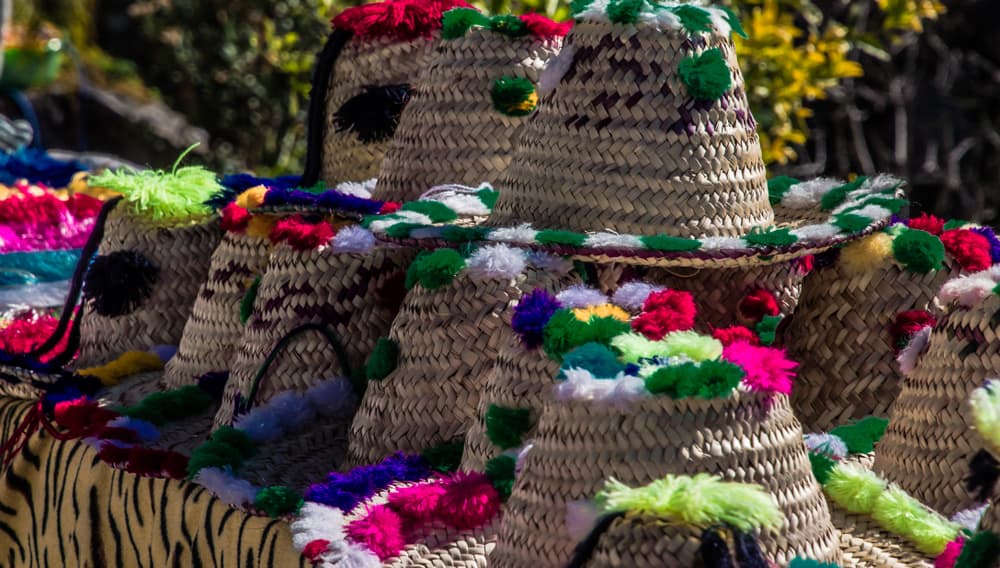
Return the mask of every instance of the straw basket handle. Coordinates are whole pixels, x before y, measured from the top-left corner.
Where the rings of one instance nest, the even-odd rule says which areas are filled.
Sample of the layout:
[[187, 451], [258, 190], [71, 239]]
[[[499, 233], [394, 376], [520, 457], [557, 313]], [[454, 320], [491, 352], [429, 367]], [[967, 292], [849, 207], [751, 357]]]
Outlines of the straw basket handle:
[[327, 326], [320, 323], [307, 323], [294, 328], [284, 335], [274, 346], [257, 372], [252, 382], [250, 391], [245, 399], [238, 403], [235, 413], [240, 415], [252, 409], [265, 375], [278, 355], [286, 349], [292, 339], [307, 332], [315, 331], [325, 338], [335, 352], [345, 377], [351, 381], [356, 391], [360, 394], [359, 386], [354, 380], [354, 375], [350, 367], [345, 349], [332, 330]]

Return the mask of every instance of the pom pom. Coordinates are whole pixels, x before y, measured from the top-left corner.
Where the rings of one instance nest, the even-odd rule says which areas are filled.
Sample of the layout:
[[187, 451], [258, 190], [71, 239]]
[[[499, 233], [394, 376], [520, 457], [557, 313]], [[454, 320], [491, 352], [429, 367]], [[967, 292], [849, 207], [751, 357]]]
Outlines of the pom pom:
[[862, 514], [871, 514], [875, 509], [879, 498], [887, 488], [886, 482], [879, 478], [877, 474], [859, 467], [849, 466], [832, 467], [822, 488], [831, 498], [848, 512]]
[[984, 236], [969, 229], [952, 229], [942, 233], [940, 238], [946, 250], [956, 261], [963, 270], [974, 272], [987, 270], [992, 265], [991, 242]]
[[459, 253], [451, 249], [439, 249], [419, 257], [411, 264], [407, 274], [407, 281], [421, 284], [425, 289], [433, 290], [451, 283], [456, 275], [465, 267], [465, 261]]
[[814, 453], [809, 453], [808, 456], [810, 462], [810, 466], [814, 476], [821, 485], [825, 485], [829, 480], [832, 471], [836, 464], [836, 462], [828, 456], [824, 454]]
[[387, 561], [399, 555], [406, 545], [406, 541], [403, 531], [403, 522], [400, 516], [386, 505], [376, 505], [368, 508], [364, 516], [349, 523], [345, 528], [345, 533], [352, 541], [365, 546], [383, 562]]
[[152, 260], [135, 251], [123, 250], [96, 257], [87, 273], [83, 289], [84, 298], [89, 301], [90, 305], [97, 314], [107, 317], [121, 316], [132, 312], [151, 296], [159, 275], [159, 268]]
[[254, 504], [256, 508], [266, 513], [269, 517], [274, 518], [298, 512], [304, 503], [302, 496], [293, 490], [286, 487], [278, 486], [274, 486], [261, 489], [256, 495]]
[[442, 19], [442, 38], [446, 40], [453, 40], [464, 36], [472, 26], [484, 27], [489, 25], [490, 19], [474, 8], [456, 8], [446, 12]]
[[649, 339], [654, 340], [662, 339], [667, 333], [691, 329], [694, 325], [695, 319], [697, 313], [693, 297], [689, 292], [670, 290], [661, 290], [650, 294], [643, 306], [643, 313], [632, 320], [632, 328]]
[[471, 278], [479, 280], [488, 279], [513, 279], [523, 273], [526, 268], [526, 260], [523, 251], [501, 244], [483, 247], [475, 251], [466, 262], [467, 270]]
[[935, 559], [934, 568], [954, 568], [957, 561], [960, 555], [965, 542], [965, 536], [960, 537], [948, 543], [942, 553]]
[[1000, 477], [1000, 463], [986, 449], [980, 449], [971, 459], [969, 465], [969, 474], [966, 480], [966, 489], [975, 494], [979, 502], [984, 502], [988, 500], [993, 492], [997, 481]]
[[732, 86], [732, 77], [726, 60], [719, 48], [712, 48], [698, 55], [691, 55], [682, 60], [678, 67], [678, 72], [682, 81], [686, 87], [689, 95], [694, 99], [704, 101], [715, 101], [722, 97]]
[[330, 242], [334, 234], [334, 230], [330, 224], [324, 221], [314, 223], [307, 221], [301, 216], [297, 216], [281, 219], [275, 224], [270, 236], [273, 243], [286, 242], [295, 250], [300, 251], [313, 250]]
[[609, 304], [602, 304], [604, 305], [593, 306], [585, 308], [576, 308], [572, 310], [575, 317], [581, 321], [585, 322], [589, 322], [593, 319], [609, 318], [624, 322], [628, 322], [630, 318], [628, 313], [617, 306]]
[[168, 422], [188, 417], [208, 409], [213, 403], [213, 399], [203, 390], [195, 385], [186, 385], [186, 386], [170, 391], [152, 393], [144, 398], [136, 405], [122, 410], [121, 414], [134, 418], [142, 419], [159, 426]]
[[663, 354], [669, 357], [686, 357], [695, 362], [701, 362], [719, 358], [723, 352], [723, 344], [717, 339], [699, 334], [693, 331], [680, 331], [671, 333], [664, 337], [661, 342], [663, 349]]
[[390, 0], [348, 8], [335, 17], [332, 22], [335, 29], [351, 32], [353, 36], [361, 40], [386, 39], [396, 41], [409, 41], [421, 38], [429, 38], [433, 32], [440, 28], [444, 12], [457, 7], [469, 7], [466, 3], [460, 0]]
[[731, 568], [735, 566], [732, 556], [729, 550], [728, 545], [718, 530], [713, 528], [709, 528], [704, 530], [701, 536], [699, 548], [699, 554], [701, 558], [702, 565], [708, 568]]
[[846, 444], [837, 436], [829, 434], [819, 433], [817, 434], [806, 434], [804, 438], [807, 449], [811, 452], [820, 453], [834, 459], [839, 460], [848, 456], [848, 450]]
[[516, 117], [525, 116], [534, 111], [538, 103], [538, 97], [534, 83], [529, 79], [522, 77], [502, 77], [495, 80], [491, 92], [491, 98], [495, 109], [502, 114]]
[[644, 305], [647, 298], [654, 292], [662, 290], [662, 287], [642, 282], [630, 282], [622, 284], [614, 294], [612, 299], [613, 303], [628, 310], [635, 311], [640, 311]]
[[585, 323], [579, 320], [571, 311], [563, 310], [557, 310], [550, 319], [543, 333], [543, 347], [548, 355], [555, 360], [559, 360], [570, 350], [590, 342], [608, 344], [615, 337], [628, 331], [628, 323], [612, 318], [592, 318]]
[[421, 458], [427, 463], [429, 468], [435, 471], [443, 473], [451, 472], [457, 470], [461, 462], [464, 449], [464, 441], [457, 441], [443, 444], [432, 448], [425, 449], [421, 454]]
[[117, 385], [123, 378], [144, 372], [159, 370], [163, 368], [164, 364], [162, 360], [154, 354], [140, 351], [128, 351], [113, 361], [102, 366], [77, 370], [77, 374], [81, 376], [89, 376], [96, 377], [105, 386]]
[[221, 228], [226, 231], [237, 233], [242, 232], [246, 229], [249, 223], [251, 216], [249, 212], [235, 203], [231, 203], [222, 208], [221, 224]]
[[879, 232], [859, 240], [843, 248], [840, 255], [840, 262], [846, 272], [850, 274], [860, 274], [873, 271], [883, 265], [893, 252], [893, 238], [888, 234]]
[[912, 229], [921, 230], [936, 236], [941, 236], [944, 230], [945, 221], [933, 215], [922, 213], [919, 217], [913, 218], [907, 221], [907, 226]]
[[207, 467], [198, 471], [193, 480], [195, 483], [204, 487], [223, 502], [232, 506], [239, 507], [252, 504], [258, 491], [250, 482], [236, 478], [224, 470], [212, 467]]
[[986, 238], [990, 246], [990, 250], [991, 258], [994, 263], [1000, 263], [1000, 240], [992, 228], [988, 227], [975, 227], [970, 230]]
[[399, 346], [395, 341], [389, 338], [380, 338], [377, 342], [369, 358], [365, 368], [365, 375], [367, 380], [372, 381], [380, 381], [389, 376], [396, 367], [398, 363], [399, 351]]
[[927, 310], [911, 310], [898, 313], [894, 322], [890, 327], [890, 334], [892, 338], [892, 344], [896, 352], [905, 347], [911, 338], [922, 329], [926, 327], [933, 327], [936, 323], [936, 319]]
[[780, 314], [780, 307], [776, 298], [771, 292], [763, 289], [757, 289], [748, 293], [738, 304], [738, 311], [740, 318], [754, 324], [758, 323], [766, 316], [776, 316]]
[[561, 305], [567, 308], [587, 308], [607, 304], [608, 298], [598, 290], [584, 285], [574, 285], [558, 293], [556, 298]]
[[996, 565], [997, 560], [1000, 555], [1000, 537], [990, 531], [981, 531], [976, 533], [966, 541], [956, 563], [958, 567], [984, 568]]
[[541, 39], [545, 39], [563, 37], [568, 33], [573, 24], [572, 20], [561, 22], [556, 22], [541, 14], [533, 13], [519, 15], [519, 17], [533, 36]]
[[759, 345], [760, 342], [758, 337], [753, 331], [746, 327], [742, 326], [734, 326], [730, 327], [713, 330], [712, 337], [720, 341], [725, 346], [738, 342], [745, 342], [754, 345]]
[[940, 239], [935, 236], [923, 231], [912, 229], [907, 229], [895, 237], [893, 244], [893, 256], [908, 270], [918, 273], [925, 273], [944, 268], [945, 248]]
[[534, 423], [531, 417], [531, 410], [523, 408], [507, 408], [494, 404], [490, 404], [484, 416], [487, 436], [493, 444], [504, 450], [519, 447], [523, 444], [523, 436], [530, 430]]
[[444, 486], [437, 482], [431, 482], [401, 488], [389, 494], [387, 498], [388, 506], [407, 522], [414, 523], [424, 523], [432, 521], [435, 517], [439, 500], [446, 491]]
[[364, 87], [363, 91], [349, 99], [334, 113], [333, 122], [338, 132], [353, 132], [362, 143], [369, 144], [386, 141], [393, 136], [404, 108], [409, 101], [412, 87], [404, 85], [368, 86]]
[[505, 501], [509, 498], [513, 488], [515, 478], [516, 462], [513, 457], [502, 455], [487, 461], [485, 469], [485, 473], [503, 501]]
[[260, 208], [264, 203], [269, 189], [263, 185], [257, 185], [257, 186], [246, 189], [236, 197], [235, 204], [240, 207], [247, 210]]
[[722, 358], [742, 368], [746, 374], [744, 382], [751, 390], [786, 394], [790, 394], [795, 375], [794, 370], [799, 364], [788, 359], [784, 351], [776, 348], [756, 346], [745, 343], [735, 343], [725, 347]]
[[501, 505], [500, 495], [487, 476], [479, 473], [456, 473], [444, 481], [445, 493], [438, 499], [437, 518], [453, 528], [460, 530], [470, 530], [487, 524], [499, 514]]
[[334, 237], [332, 243], [332, 248], [338, 252], [366, 252], [375, 248], [377, 242], [373, 234], [369, 231], [359, 226], [353, 225], [339, 230]]
[[664, 394], [673, 398], [695, 397], [709, 399], [726, 397], [737, 387], [744, 376], [743, 370], [730, 363], [719, 361], [706, 361], [699, 365], [688, 363], [660, 368], [646, 379], [645, 384], [648, 391], [654, 394]]
[[874, 416], [869, 416], [847, 425], [840, 426], [831, 430], [830, 434], [836, 436], [844, 442], [849, 454], [864, 454], [873, 452], [875, 444], [879, 441], [884, 434], [888, 424], [888, 419]]
[[566, 354], [563, 359], [562, 368], [567, 369], [577, 368], [586, 370], [596, 377], [601, 378], [615, 378], [625, 367], [620, 363], [614, 353], [604, 345], [597, 343], [586, 343]]

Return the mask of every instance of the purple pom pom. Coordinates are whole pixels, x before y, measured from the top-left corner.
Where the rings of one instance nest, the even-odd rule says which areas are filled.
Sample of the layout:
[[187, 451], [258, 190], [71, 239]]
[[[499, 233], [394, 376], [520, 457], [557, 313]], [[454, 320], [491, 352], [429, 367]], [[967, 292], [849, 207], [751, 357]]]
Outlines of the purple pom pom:
[[972, 231], [986, 237], [990, 244], [990, 250], [991, 258], [994, 263], [1000, 263], [1000, 240], [991, 227], [977, 227], [972, 229]]
[[357, 213], [364, 215], [378, 213], [381, 209], [383, 205], [382, 201], [374, 200], [346, 194], [331, 190], [328, 190], [318, 195], [317, 205], [323, 208], [347, 211]]
[[531, 349], [539, 347], [543, 341], [543, 331], [550, 318], [561, 306], [558, 300], [545, 289], [537, 289], [524, 296], [514, 309], [512, 320], [512, 329], [519, 335], [524, 347]]
[[418, 455], [405, 455], [398, 453], [375, 465], [359, 467], [344, 473], [333, 472], [328, 475], [326, 482], [310, 486], [305, 495], [307, 500], [336, 507], [346, 512], [351, 511], [361, 502], [371, 497], [395, 483], [417, 481], [427, 478], [432, 474], [425, 461]]

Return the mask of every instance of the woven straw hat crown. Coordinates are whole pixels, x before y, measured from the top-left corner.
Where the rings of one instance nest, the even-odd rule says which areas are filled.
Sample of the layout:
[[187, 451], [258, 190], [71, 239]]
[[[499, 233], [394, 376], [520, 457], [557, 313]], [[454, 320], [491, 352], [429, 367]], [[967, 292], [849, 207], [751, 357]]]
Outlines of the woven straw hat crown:
[[538, 112], [524, 131], [489, 226], [504, 226], [528, 221], [536, 228], [557, 228], [583, 232], [607, 230], [640, 235], [666, 234], [693, 238], [738, 236], [774, 224], [760, 148], [730, 33], [743, 33], [736, 18], [726, 9], [671, 3], [654, 4], [644, 1], [597, 0], [576, 14], [577, 23], [567, 36], [562, 53], [546, 70]]

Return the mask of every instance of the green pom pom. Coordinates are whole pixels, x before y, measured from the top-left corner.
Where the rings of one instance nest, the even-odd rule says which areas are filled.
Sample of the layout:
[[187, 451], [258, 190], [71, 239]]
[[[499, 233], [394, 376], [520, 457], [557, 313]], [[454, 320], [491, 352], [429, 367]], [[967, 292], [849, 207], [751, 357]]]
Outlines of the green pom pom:
[[406, 283], [409, 288], [418, 283], [428, 290], [434, 290], [451, 283], [456, 275], [465, 267], [465, 260], [457, 251], [450, 249], [439, 249], [419, 257], [412, 263], [407, 272]]
[[696, 250], [701, 247], [701, 242], [695, 239], [670, 236], [667, 235], [641, 236], [640, 240], [647, 249], [668, 252], [682, 252]]
[[732, 9], [727, 6], [717, 6], [726, 13], [726, 18], [731, 28], [732, 32], [743, 38], [747, 40], [748, 36], [744, 29], [738, 16]]
[[836, 464], [831, 458], [823, 454], [813, 453], [808, 453], [809, 457], [810, 463], [814, 476], [821, 485], [826, 484], [830, 477], [831, 472]]
[[953, 219], [946, 222], [943, 226], [944, 231], [962, 228], [969, 224], [969, 222], [962, 220], [957, 219]]
[[611, 0], [606, 9], [606, 14], [611, 22], [619, 24], [633, 24], [638, 21], [640, 15], [646, 4], [645, 0]]
[[560, 309], [553, 313], [543, 331], [543, 349], [553, 360], [560, 360], [564, 354], [576, 347], [588, 342], [589, 332], [587, 324], [576, 318], [570, 310]]
[[645, 379], [645, 387], [651, 394], [660, 394], [675, 398], [683, 398], [694, 393], [689, 390], [695, 383], [695, 377], [698, 371], [697, 366], [689, 362], [661, 368]]
[[563, 245], [577, 247], [583, 246], [586, 239], [586, 235], [570, 231], [556, 230], [542, 230], [537, 233], [536, 237], [536, 241], [542, 244], [548, 244]]
[[499, 196], [499, 191], [492, 189], [485, 188], [478, 191], [477, 196], [488, 209], [493, 209]]
[[500, 113], [510, 116], [525, 116], [536, 110], [538, 99], [536, 89], [531, 80], [523, 77], [501, 77], [494, 82], [491, 92], [491, 97], [494, 108]]
[[488, 438], [495, 445], [504, 450], [519, 447], [523, 444], [522, 436], [531, 429], [533, 423], [529, 409], [518, 409], [502, 407], [492, 403], [488, 408], [484, 418]]
[[745, 240], [751, 245], [765, 247], [781, 247], [788, 246], [798, 241], [797, 237], [791, 234], [789, 228], [783, 228], [779, 229], [773, 229], [765, 231], [756, 231], [746, 235]]
[[490, 18], [489, 27], [495, 32], [503, 34], [509, 37], [522, 37], [528, 35], [530, 31], [525, 23], [519, 17], [512, 15], [497, 15]]
[[264, 511], [269, 517], [274, 518], [290, 514], [298, 513], [304, 503], [303, 496], [288, 487], [278, 486], [273, 486], [259, 490], [255, 497], [255, 507], [260, 510]]
[[590, 8], [594, 1], [595, 0], [571, 0], [570, 4], [570, 8], [571, 16], [576, 16]]
[[420, 262], [431, 253], [428, 251], [420, 251], [408, 267], [405, 277], [404, 284], [406, 289], [410, 290], [418, 283], [419, 267]]
[[245, 325], [249, 319], [254, 305], [261, 281], [261, 277], [257, 276], [248, 288], [241, 301], [240, 306], [240, 322]]
[[711, 360], [702, 362], [699, 367], [696, 384], [691, 387], [695, 389], [693, 395], [703, 399], [727, 398], [743, 379], [746, 374], [741, 367], [726, 361]]
[[365, 369], [365, 378], [369, 381], [380, 381], [384, 379], [396, 368], [398, 363], [399, 349], [398, 344], [390, 338], [384, 337], [378, 340], [371, 354], [368, 359]]
[[849, 454], [859, 454], [870, 453], [874, 451], [874, 446], [885, 433], [888, 423], [888, 419], [873, 416], [869, 416], [852, 423], [832, 429], [829, 434], [836, 436], [844, 442]]
[[678, 70], [681, 80], [685, 85], [690, 96], [696, 100], [713, 101], [718, 99], [728, 91], [733, 83], [728, 65], [719, 48], [712, 48], [698, 55], [688, 56], [679, 63]]
[[873, 224], [873, 219], [866, 217], [849, 213], [843, 213], [836, 216], [832, 224], [840, 228], [849, 233], [858, 233], [865, 230]]
[[385, 232], [386, 236], [397, 239], [404, 239], [409, 238], [412, 230], [414, 229], [427, 227], [425, 224], [402, 222], [386, 227]]
[[509, 498], [512, 491], [515, 479], [515, 472], [516, 462], [513, 457], [503, 455], [492, 459], [487, 462], [485, 468], [485, 473], [497, 490], [504, 502]]
[[867, 181], [867, 177], [863, 176], [859, 176], [853, 181], [838, 187], [832, 189], [825, 194], [821, 199], [821, 208], [825, 211], [829, 211], [837, 207], [847, 198], [848, 194], [858, 189]]
[[439, 223], [448, 222], [457, 219], [457, 214], [443, 203], [435, 201], [416, 201], [409, 202], [401, 206], [401, 210], [423, 214], [429, 217], [432, 222]]
[[484, 240], [489, 233], [489, 229], [484, 227], [462, 227], [450, 225], [441, 229], [440, 237], [449, 242], [472, 242]]
[[189, 417], [207, 410], [214, 402], [210, 395], [196, 385], [188, 385], [178, 389], [150, 394], [133, 407], [122, 409], [121, 413], [132, 418], [145, 420], [159, 426], [174, 421]]
[[479, 26], [484, 27], [490, 24], [490, 19], [473, 8], [455, 8], [444, 13], [442, 20], [442, 38], [446, 40], [453, 40], [464, 36], [472, 26]]
[[[591, 342], [582, 345], [566, 354], [563, 359], [562, 368], [567, 369], [578, 368], [585, 369], [598, 378], [613, 378], [620, 372], [624, 370], [624, 366], [620, 363], [614, 353], [606, 346], [602, 344]], [[564, 373], [560, 372], [560, 378]]]
[[228, 426], [222, 426], [215, 431], [211, 437], [212, 441], [225, 444], [235, 449], [245, 460], [256, 454], [257, 448], [255, 444], [246, 433], [241, 430]]
[[978, 531], [965, 542], [960, 555], [955, 564], [955, 568], [989, 568], [995, 566], [1000, 555], [1000, 537], [989, 531]]
[[242, 465], [244, 458], [238, 449], [221, 441], [209, 440], [193, 450], [188, 461], [187, 470], [189, 477], [193, 478], [200, 470], [208, 467], [223, 468], [229, 468], [235, 471]]
[[779, 204], [785, 195], [792, 186], [801, 182], [798, 179], [787, 176], [778, 176], [771, 179], [767, 182], [768, 188], [769, 200], [772, 206]]
[[908, 270], [918, 273], [926, 273], [944, 268], [945, 248], [941, 240], [936, 236], [921, 230], [910, 229], [900, 233], [893, 241], [893, 256]]
[[711, 16], [709, 12], [701, 8], [687, 4], [670, 9], [680, 20], [682, 25], [689, 34], [708, 32], [712, 30], [711, 20]]
[[442, 473], [448, 473], [456, 471], [461, 463], [464, 449], [464, 441], [460, 440], [459, 441], [446, 443], [432, 448], [429, 448], [421, 452], [421, 456], [427, 463], [430, 469]]
[[776, 339], [776, 333], [778, 326], [784, 318], [780, 316], [764, 316], [756, 326], [755, 330], [760, 340], [763, 345], [772, 345]]

